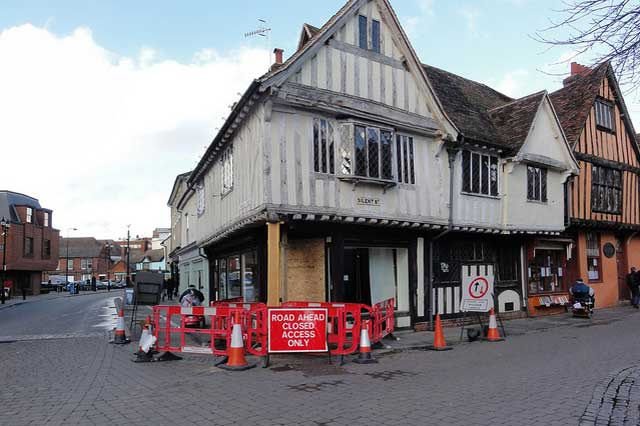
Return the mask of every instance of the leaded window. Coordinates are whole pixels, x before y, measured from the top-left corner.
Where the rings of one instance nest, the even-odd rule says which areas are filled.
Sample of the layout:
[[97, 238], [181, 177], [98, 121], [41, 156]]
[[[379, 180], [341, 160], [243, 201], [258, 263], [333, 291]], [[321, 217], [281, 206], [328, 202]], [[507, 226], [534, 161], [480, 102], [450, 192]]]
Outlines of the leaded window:
[[222, 179], [222, 193], [223, 195], [231, 191], [233, 187], [233, 148], [234, 147], [230, 146], [222, 153], [220, 163], [221, 161]]
[[462, 153], [462, 191], [467, 193], [498, 196], [498, 157], [465, 150]]
[[616, 214], [621, 214], [622, 210], [622, 194], [623, 190], [622, 177], [622, 172], [619, 170], [593, 165], [592, 168], [592, 189], [591, 196], [592, 210], [596, 212]]
[[356, 125], [354, 139], [355, 171], [355, 175], [389, 180], [393, 179], [392, 170], [392, 166], [393, 156], [391, 146], [391, 142], [393, 137], [390, 131], [381, 129], [374, 127], [368, 127]]
[[396, 142], [397, 164], [398, 175], [397, 178], [399, 182], [415, 184], [414, 150], [413, 141], [413, 137], [402, 135], [396, 135]]
[[527, 199], [530, 201], [536, 201], [547, 202], [547, 169], [531, 166], [527, 166]]
[[204, 182], [201, 182], [196, 185], [197, 208], [197, 214], [200, 215], [204, 213], [205, 211], [205, 197]]
[[595, 103], [596, 122], [597, 126], [601, 127], [608, 130], [614, 130], [613, 113], [613, 105], [609, 102], [604, 100], [598, 99]]
[[314, 172], [335, 174], [335, 169], [334, 146], [333, 128], [327, 120], [323, 119], [314, 119], [313, 132]]

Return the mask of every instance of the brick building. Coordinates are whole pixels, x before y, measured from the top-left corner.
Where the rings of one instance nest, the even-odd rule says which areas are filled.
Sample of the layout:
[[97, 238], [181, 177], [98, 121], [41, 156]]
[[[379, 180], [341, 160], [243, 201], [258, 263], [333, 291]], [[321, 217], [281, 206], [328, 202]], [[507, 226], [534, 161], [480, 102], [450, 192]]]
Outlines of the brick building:
[[58, 264], [47, 273], [50, 275], [66, 276], [68, 271], [68, 282], [90, 280], [94, 277], [98, 280], [114, 279], [114, 275], [111, 269], [115, 262], [119, 261], [122, 249], [118, 244], [111, 240], [98, 240], [92, 237], [81, 237], [77, 238], [60, 238], [59, 247], [60, 246]]
[[6, 246], [4, 248], [4, 239], [0, 240], [0, 256], [5, 254], [2, 252], [6, 249], [6, 273], [4, 279], [5, 287], [11, 288], [11, 294], [19, 293], [22, 288], [26, 288], [28, 294], [39, 294], [43, 271], [55, 268], [58, 258], [58, 252], [59, 230], [52, 227], [52, 210], [42, 208], [38, 200], [30, 196], [10, 191], [0, 191], [0, 218], [4, 218], [11, 224], [7, 233]]

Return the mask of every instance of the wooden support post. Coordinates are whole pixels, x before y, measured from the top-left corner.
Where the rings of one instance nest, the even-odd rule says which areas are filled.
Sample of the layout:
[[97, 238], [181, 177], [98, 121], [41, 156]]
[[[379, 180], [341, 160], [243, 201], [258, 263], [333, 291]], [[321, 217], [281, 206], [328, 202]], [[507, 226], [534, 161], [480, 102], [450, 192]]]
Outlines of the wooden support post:
[[280, 238], [280, 225], [279, 221], [274, 223], [267, 223], [267, 300], [268, 306], [280, 306], [281, 280], [281, 273], [280, 269], [281, 261]]

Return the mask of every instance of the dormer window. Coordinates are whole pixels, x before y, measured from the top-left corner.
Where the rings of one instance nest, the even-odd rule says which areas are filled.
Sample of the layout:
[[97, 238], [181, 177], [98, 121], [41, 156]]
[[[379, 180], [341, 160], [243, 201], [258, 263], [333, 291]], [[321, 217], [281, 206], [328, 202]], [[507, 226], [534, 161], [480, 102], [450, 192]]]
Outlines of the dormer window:
[[49, 214], [48, 212], [44, 212], [44, 224], [43, 222], [44, 227], [49, 227]]
[[366, 50], [370, 50], [380, 54], [380, 21], [371, 19], [371, 25], [369, 26], [367, 17], [359, 14], [359, 47]]
[[33, 223], [33, 209], [28, 207], [26, 209], [26, 222], [29, 223]]

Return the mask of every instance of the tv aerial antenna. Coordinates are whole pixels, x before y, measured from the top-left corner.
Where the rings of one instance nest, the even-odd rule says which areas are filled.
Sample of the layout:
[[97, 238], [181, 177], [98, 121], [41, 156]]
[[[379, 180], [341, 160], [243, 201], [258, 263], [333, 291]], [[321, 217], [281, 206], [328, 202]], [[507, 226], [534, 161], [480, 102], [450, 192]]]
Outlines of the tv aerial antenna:
[[259, 23], [257, 28], [252, 31], [244, 33], [244, 38], [264, 37], [267, 47], [268, 59], [268, 67], [271, 63], [270, 34], [272, 30], [268, 25], [267, 20], [263, 19], [258, 19]]

